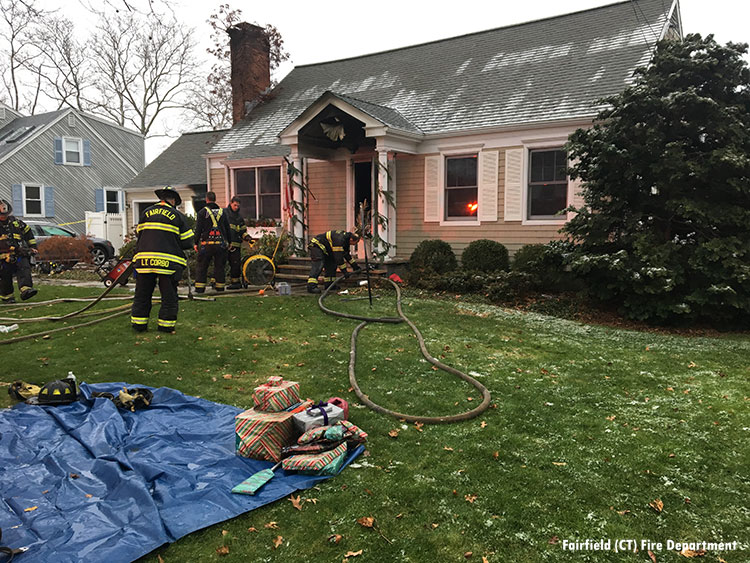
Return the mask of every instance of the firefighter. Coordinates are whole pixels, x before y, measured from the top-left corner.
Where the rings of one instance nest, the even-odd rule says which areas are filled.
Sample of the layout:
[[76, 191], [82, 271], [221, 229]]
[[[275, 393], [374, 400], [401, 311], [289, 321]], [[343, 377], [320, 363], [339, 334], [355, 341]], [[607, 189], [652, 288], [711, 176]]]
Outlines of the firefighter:
[[226, 289], [241, 289], [241, 244], [243, 240], [253, 241], [247, 233], [245, 222], [239, 212], [240, 206], [240, 201], [239, 197], [235, 196], [230, 201], [229, 206], [224, 209], [224, 213], [227, 218], [229, 225], [229, 245], [227, 258], [230, 266], [230, 284]]
[[225, 269], [229, 239], [229, 223], [223, 209], [216, 204], [216, 196], [214, 192], [208, 191], [206, 195], [206, 206], [197, 214], [195, 230], [196, 238], [195, 249], [197, 253], [197, 260], [195, 282], [195, 293], [204, 293], [206, 286], [207, 273], [209, 264], [213, 259], [214, 267], [214, 286], [217, 291], [225, 291]]
[[29, 226], [11, 214], [13, 210], [11, 204], [5, 200], [0, 200], [0, 300], [4, 303], [14, 303], [13, 275], [16, 274], [21, 300], [27, 300], [37, 294], [38, 290], [33, 287], [31, 272], [30, 255], [38, 253], [36, 241]]
[[160, 198], [160, 202], [147, 208], [141, 216], [137, 229], [137, 242], [135, 255], [133, 259], [134, 268], [137, 273], [135, 293], [132, 307], [131, 322], [133, 329], [139, 332], [146, 332], [152, 303], [152, 294], [158, 282], [161, 297], [161, 304], [158, 316], [158, 331], [174, 333], [178, 312], [178, 300], [177, 287], [187, 263], [185, 251], [193, 245], [193, 231], [189, 226], [186, 217], [176, 208], [181, 202], [181, 198], [176, 190], [169, 185], [154, 192]]
[[359, 235], [347, 231], [333, 230], [313, 237], [308, 245], [311, 261], [311, 268], [306, 290], [310, 293], [321, 293], [318, 284], [318, 276], [325, 267], [324, 285], [327, 289], [336, 278], [336, 271], [338, 267], [345, 272], [348, 265], [354, 271], [359, 271], [359, 266], [352, 260], [349, 246], [359, 242]]

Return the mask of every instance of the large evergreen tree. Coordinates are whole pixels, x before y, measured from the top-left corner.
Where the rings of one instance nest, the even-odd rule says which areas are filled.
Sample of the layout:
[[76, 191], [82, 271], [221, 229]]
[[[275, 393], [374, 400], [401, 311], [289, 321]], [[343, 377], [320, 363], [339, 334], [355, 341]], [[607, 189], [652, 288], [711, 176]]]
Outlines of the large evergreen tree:
[[578, 130], [571, 136], [568, 147], [573, 164], [571, 177], [582, 179], [584, 204], [564, 229], [577, 244], [572, 256], [572, 269], [585, 278], [593, 296], [619, 303], [624, 313], [632, 318], [661, 322], [683, 319], [749, 323], [750, 315], [750, 71], [743, 57], [747, 44], [718, 45], [712, 36], [689, 35], [682, 41], [667, 40], [658, 43], [650, 66], [637, 70], [634, 84], [618, 96], [606, 100], [608, 108], [600, 112], [592, 128]]

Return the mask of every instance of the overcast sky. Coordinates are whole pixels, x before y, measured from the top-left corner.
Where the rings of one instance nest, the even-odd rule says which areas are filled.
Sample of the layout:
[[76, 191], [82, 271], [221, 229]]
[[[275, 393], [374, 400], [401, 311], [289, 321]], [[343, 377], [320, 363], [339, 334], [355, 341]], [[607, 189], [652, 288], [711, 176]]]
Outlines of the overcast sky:
[[[464, 0], [460, 2], [409, 0], [380, 0], [372, 3], [298, 0], [288, 0], [282, 3], [270, 1], [202, 0], [169, 0], [181, 20], [195, 29], [203, 47], [209, 46], [210, 29], [205, 20], [224, 2], [243, 11], [243, 20], [263, 25], [272, 23], [279, 29], [291, 58], [275, 75], [279, 80], [295, 66], [356, 56], [534, 20], [615, 3], [611, 0], [526, 0], [514, 2]], [[679, 0], [684, 32], [713, 33], [719, 42], [750, 42], [748, 19], [750, 15], [750, 3], [745, 0]], [[78, 6], [68, 0], [39, 0], [39, 5], [50, 9], [59, 8], [77, 21], [86, 21], [86, 10], [79, 6], [89, 0], [78, 0]], [[147, 143], [147, 161], [153, 160], [172, 140], [158, 139]], [[127, 0], [130, 4], [147, 6], [147, 0]], [[116, 4], [126, 0], [108, 0]]]

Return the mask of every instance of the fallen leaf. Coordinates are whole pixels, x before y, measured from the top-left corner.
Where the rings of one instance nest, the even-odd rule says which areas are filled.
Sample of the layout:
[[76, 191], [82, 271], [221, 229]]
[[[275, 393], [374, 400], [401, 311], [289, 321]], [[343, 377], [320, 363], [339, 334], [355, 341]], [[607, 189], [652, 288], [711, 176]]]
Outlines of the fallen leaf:
[[437, 367], [433, 365], [432, 367], [431, 365], [431, 369], [435, 371], [438, 371], [438, 368]]
[[482, 563], [489, 563], [489, 561], [484, 555], [482, 558]]
[[357, 523], [364, 527], [373, 528], [374, 526], [374, 517], [362, 517], [358, 519], [357, 518]]
[[222, 377], [227, 380], [231, 379], [234, 377], [230, 374], [224, 374]]
[[403, 517], [403, 513], [400, 513], [394, 517], [397, 519], [399, 519]]
[[706, 550], [701, 549], [696, 551], [688, 548], [683, 548], [679, 553], [683, 556], [687, 558], [691, 558], [700, 557], [704, 556], [706, 554]]
[[86, 494], [85, 497], [87, 498], [91, 498], [94, 496], [91, 494]]
[[277, 522], [273, 521], [270, 522], [264, 525], [265, 528], [270, 529], [278, 529], [278, 525]]
[[304, 362], [300, 362], [295, 365], [298, 367], [302, 367], [306, 364]]
[[71, 473], [70, 476], [73, 479], [77, 479], [81, 476], [76, 473]]
[[364, 552], [361, 549], [357, 551], [348, 551], [345, 555], [345, 557], [356, 557], [362, 554]]
[[468, 559], [472, 557], [474, 553], [469, 551], [464, 553], [464, 558]]
[[649, 503], [649, 506], [658, 513], [661, 513], [663, 509], [664, 505], [664, 503], [659, 499], [655, 499], [655, 500]]
[[656, 557], [655, 557], [654, 553], [650, 550], [648, 550], [647, 553], [652, 562], [653, 563], [657, 563]]
[[493, 454], [493, 458], [496, 459], [500, 458], [499, 457], [499, 452], [497, 451], [496, 450]]
[[279, 535], [279, 537], [278, 535], [274, 541], [273, 540], [274, 549], [277, 549], [283, 542], [283, 537]]
[[394, 429], [390, 431], [389, 430], [388, 435], [393, 438], [397, 438], [399, 434], [399, 430], [398, 429]]
[[425, 423], [415, 422], [415, 426], [418, 431], [420, 432], [424, 431], [422, 429]]
[[695, 363], [691, 361], [688, 365], [688, 366], [686, 367], [691, 368], [697, 367], [697, 363], [696, 365]]
[[158, 561], [158, 563], [165, 563], [163, 557], [162, 559], [161, 555], [157, 555]]
[[293, 495], [290, 495], [289, 499], [288, 499], [296, 509], [301, 511], [302, 509], [302, 503], [301, 499], [299, 495], [295, 498]]
[[432, 523], [431, 525], [432, 529], [437, 529], [435, 528], [439, 527], [439, 524], [438, 523]]
[[559, 542], [559, 537], [557, 536], [553, 536], [548, 540], [548, 544], [555, 545]]
[[306, 498], [305, 501], [308, 502], [315, 504], [317, 504], [318, 499], [316, 498]]
[[673, 387], [667, 387], [666, 390], [671, 392], [675, 390], [674, 389]]
[[258, 531], [255, 527], [251, 527], [246, 530], [249, 532], [256, 532]]
[[221, 532], [222, 536], [227, 536], [229, 533], [230, 532], [226, 530], [222, 530]]
[[466, 496], [465, 494], [465, 500], [469, 502], [470, 503], [474, 503], [474, 501], [478, 498], [477, 495], [471, 495], [467, 494]]
[[488, 424], [487, 425], [486, 421], [482, 421], [480, 425], [481, 428], [485, 428]]
[[328, 541], [332, 543], [338, 544], [341, 540], [343, 536], [339, 534], [333, 534], [328, 537]]
[[621, 515], [626, 515], [631, 513], [631, 511], [626, 509], [627, 510], [617, 511], [616, 512]]
[[450, 451], [450, 452], [454, 451], [453, 448], [446, 446], [445, 446], [442, 448], [446, 451]]
[[614, 421], [616, 417], [616, 415], [612, 415], [607, 417], [606, 416], [606, 420], [610, 421]]
[[43, 492], [42, 490], [42, 494], [46, 494], [50, 491], [48, 490], [44, 490]]
[[229, 550], [228, 546], [222, 546], [218, 548], [217, 547], [216, 552], [219, 556], [223, 556], [228, 555], [230, 551]]
[[568, 464], [565, 462], [552, 462], [553, 465], [560, 466], [565, 466]]
[[472, 401], [474, 400], [473, 397], [467, 397], [467, 401]]
[[33, 507], [26, 508], [25, 507], [24, 512], [30, 512], [36, 510], [37, 510], [38, 506], [31, 506]]

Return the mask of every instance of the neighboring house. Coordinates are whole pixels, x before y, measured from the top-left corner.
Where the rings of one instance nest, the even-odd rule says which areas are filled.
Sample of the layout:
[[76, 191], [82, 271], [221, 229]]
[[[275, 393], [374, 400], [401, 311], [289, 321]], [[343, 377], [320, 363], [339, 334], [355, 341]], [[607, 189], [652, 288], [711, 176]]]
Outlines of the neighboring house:
[[64, 223], [80, 233], [85, 233], [84, 216], [86, 211], [106, 211], [117, 214], [125, 209], [121, 187], [144, 167], [144, 139], [141, 134], [94, 116], [72, 109], [66, 109], [25, 117], [0, 104], [0, 197], [12, 201], [15, 215], [22, 218], [47, 220], [60, 224]]
[[[551, 18], [364, 56], [297, 67], [268, 93], [267, 54], [260, 47], [259, 28], [243, 23], [229, 30], [233, 69], [234, 125], [213, 147], [208, 155], [209, 189], [218, 193], [221, 205], [235, 193], [247, 202], [242, 209], [254, 219], [263, 216], [286, 220], [290, 199], [304, 202], [304, 232], [298, 222], [295, 234], [306, 237], [334, 228], [353, 230], [357, 205], [364, 200], [375, 201], [377, 211], [389, 221], [378, 229], [380, 236], [394, 245], [388, 259], [408, 258], [420, 240], [438, 238], [449, 242], [459, 254], [472, 239], [494, 238], [514, 251], [526, 243], [543, 243], [561, 236], [557, 232], [569, 217], [563, 209], [581, 202], [576, 184], [565, 175], [568, 162], [564, 144], [574, 129], [591, 126], [603, 97], [617, 94], [633, 81], [635, 68], [648, 63], [658, 39], [683, 36], [677, 0], [634, 0]], [[294, 187], [287, 176], [288, 162], [302, 172], [310, 195]], [[395, 201], [395, 210], [380, 191], [388, 191]]]
[[124, 186], [126, 197], [128, 230], [136, 225], [144, 209], [158, 201], [154, 191], [168, 185], [175, 188], [183, 199], [180, 209], [189, 215], [194, 215], [205, 203], [205, 193], [207, 189], [207, 171], [205, 155], [227, 130], [196, 132], [185, 133], [166, 149], [144, 169]]

